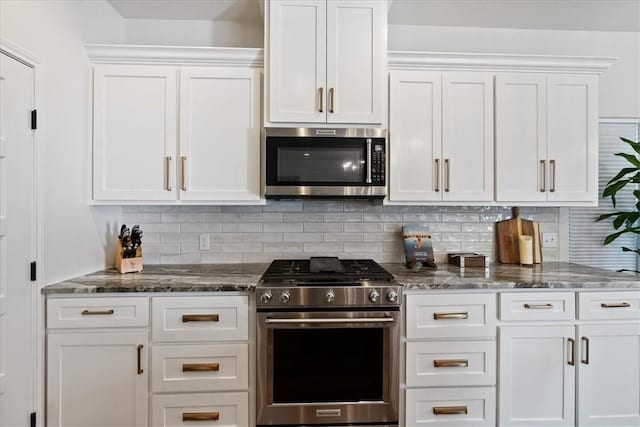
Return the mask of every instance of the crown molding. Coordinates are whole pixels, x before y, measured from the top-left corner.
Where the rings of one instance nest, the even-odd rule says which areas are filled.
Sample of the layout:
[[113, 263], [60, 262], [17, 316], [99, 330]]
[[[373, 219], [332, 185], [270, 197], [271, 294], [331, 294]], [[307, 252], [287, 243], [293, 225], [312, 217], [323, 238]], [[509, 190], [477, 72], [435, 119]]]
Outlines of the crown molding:
[[438, 52], [396, 51], [388, 51], [388, 69], [436, 69], [459, 70], [517, 71], [591, 73], [602, 73], [618, 58], [612, 57], [591, 57], [501, 54], [465, 53]]
[[199, 47], [171, 46], [114, 45], [98, 44], [84, 45], [89, 59], [93, 63], [126, 64], [173, 65], [206, 65], [263, 67], [263, 48], [257, 48]]

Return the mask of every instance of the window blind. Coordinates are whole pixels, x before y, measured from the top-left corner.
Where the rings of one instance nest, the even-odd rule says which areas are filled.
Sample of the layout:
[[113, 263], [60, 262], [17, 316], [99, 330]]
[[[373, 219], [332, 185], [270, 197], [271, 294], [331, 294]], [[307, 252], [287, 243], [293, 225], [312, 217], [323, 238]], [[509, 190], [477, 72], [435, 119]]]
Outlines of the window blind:
[[[600, 199], [598, 208], [569, 208], [569, 258], [570, 262], [613, 270], [624, 269], [637, 270], [637, 257], [635, 253], [622, 252], [621, 247], [625, 246], [635, 248], [638, 241], [635, 235], [627, 234], [622, 236], [607, 246], [603, 246], [603, 242], [606, 236], [614, 232], [611, 219], [596, 223], [596, 219], [599, 215], [614, 211], [609, 198]], [[619, 139], [623, 137], [637, 141], [639, 130], [638, 123], [607, 123], [601, 122], [599, 128], [599, 194], [601, 195], [607, 183], [619, 170], [627, 165], [626, 159], [613, 155], [618, 152], [633, 153], [631, 147]], [[625, 188], [616, 199], [617, 207], [621, 210], [634, 209], [634, 199], [630, 189]]]

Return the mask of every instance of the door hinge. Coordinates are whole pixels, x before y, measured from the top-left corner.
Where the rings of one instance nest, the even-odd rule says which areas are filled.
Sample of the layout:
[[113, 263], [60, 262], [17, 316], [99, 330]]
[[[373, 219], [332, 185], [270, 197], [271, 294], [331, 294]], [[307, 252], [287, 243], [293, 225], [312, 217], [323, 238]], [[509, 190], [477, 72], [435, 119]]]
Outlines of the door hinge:
[[30, 427], [36, 427], [36, 412], [32, 412], [30, 415]]
[[34, 261], [30, 263], [30, 280], [32, 281], [36, 281], [37, 278], [36, 273], [36, 262]]
[[32, 130], [36, 130], [37, 128], [37, 110], [32, 110], [31, 113], [31, 128]]

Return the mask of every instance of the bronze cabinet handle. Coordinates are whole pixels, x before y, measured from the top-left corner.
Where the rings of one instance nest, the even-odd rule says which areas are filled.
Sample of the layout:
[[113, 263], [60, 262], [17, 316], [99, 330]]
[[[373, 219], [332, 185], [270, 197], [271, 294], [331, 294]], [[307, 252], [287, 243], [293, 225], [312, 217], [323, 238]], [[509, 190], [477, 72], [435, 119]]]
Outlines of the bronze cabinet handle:
[[553, 309], [553, 305], [548, 303], [544, 304], [533, 304], [525, 303], [524, 306], [527, 309]]
[[192, 314], [188, 315], [183, 315], [182, 317], [182, 321], [183, 323], [190, 322], [218, 322], [219, 320], [219, 315], [217, 314]]
[[550, 165], [550, 168], [552, 168], [552, 175], [550, 192], [555, 192], [556, 182], [556, 160], [551, 160], [549, 161]]
[[540, 160], [540, 163], [542, 167], [542, 185], [540, 189], [540, 192], [545, 192], [546, 190], [546, 160]]
[[219, 363], [194, 363], [190, 364], [182, 364], [182, 372], [200, 372], [215, 371], [219, 371]]
[[442, 407], [433, 407], [433, 414], [436, 415], [459, 415], [457, 414], [468, 415], [468, 406], [444, 406]]
[[440, 159], [435, 159], [435, 192], [439, 192], [440, 190]]
[[453, 319], [468, 319], [468, 312], [452, 312], [450, 313], [434, 313], [433, 316], [434, 320]]
[[219, 421], [219, 412], [193, 412], [191, 413], [182, 413], [182, 421]]
[[432, 365], [436, 368], [457, 367], [466, 367], [470, 366], [468, 360], [464, 359], [446, 359], [444, 360], [434, 360]]
[[144, 371], [141, 364], [141, 355], [143, 347], [143, 346], [144, 345], [140, 344], [138, 345], [137, 346], [137, 374], [140, 375], [144, 373]]
[[181, 156], [181, 162], [182, 160], [181, 169], [181, 179], [182, 189], [183, 191], [187, 191], [185, 176], [187, 156]]
[[581, 339], [585, 344], [585, 356], [581, 361], [581, 363], [588, 365], [589, 363], [589, 348], [590, 346], [589, 339], [590, 338], [582, 336]]
[[318, 112], [322, 113], [323, 111], [323, 95], [324, 89], [325, 88], [321, 87], [318, 89], [319, 105]]
[[568, 341], [571, 346], [570, 347], [570, 358], [568, 362], [569, 365], [574, 366], [575, 366], [575, 340], [569, 336]]
[[329, 113], [334, 113], [334, 88], [329, 88]]
[[444, 160], [445, 164], [445, 187], [444, 191], [449, 193], [450, 189], [450, 159], [446, 159]]
[[166, 181], [166, 185], [165, 187], [167, 191], [172, 191], [170, 180], [170, 167], [172, 159], [172, 157], [170, 156], [166, 156], [165, 159], [165, 163], [166, 171], [165, 175]]
[[85, 316], [88, 315], [111, 315], [115, 314], [113, 309], [103, 310], [86, 310], [86, 309], [81, 312], [81, 315]]
[[631, 307], [630, 303], [624, 302], [620, 302], [622, 303], [601, 303], [601, 307], [604, 308], [627, 308]]

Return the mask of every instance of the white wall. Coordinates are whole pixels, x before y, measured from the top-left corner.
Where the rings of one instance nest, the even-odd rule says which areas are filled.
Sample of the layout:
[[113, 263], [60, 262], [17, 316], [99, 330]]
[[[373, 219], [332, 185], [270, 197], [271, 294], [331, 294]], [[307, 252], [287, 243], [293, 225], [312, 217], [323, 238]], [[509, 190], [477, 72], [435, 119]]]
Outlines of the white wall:
[[125, 27], [124, 40], [125, 44], [144, 45], [198, 46], [257, 48], [263, 47], [263, 23], [253, 22], [227, 21], [164, 20], [154, 19], [125, 19]]
[[0, 38], [24, 49], [41, 61], [42, 80], [37, 90], [40, 103], [39, 126], [44, 147], [44, 251], [45, 257], [44, 284], [50, 283], [98, 270], [112, 264], [113, 247], [107, 248], [107, 241], [113, 242], [116, 224], [120, 216], [120, 207], [90, 207], [90, 160], [91, 150], [90, 115], [90, 71], [84, 47], [84, 43], [122, 43], [124, 28], [122, 19], [107, 2], [102, 0], [86, 1], [21, 1], [1, 0], [0, 5]]
[[399, 25], [389, 25], [388, 32], [389, 50], [448, 52], [494, 53], [556, 55], [618, 57], [619, 59], [601, 76], [600, 91], [600, 117], [606, 117], [640, 118], [640, 32], [567, 31], [549, 30], [528, 30], [512, 29]]

